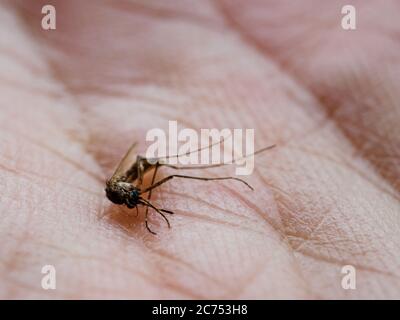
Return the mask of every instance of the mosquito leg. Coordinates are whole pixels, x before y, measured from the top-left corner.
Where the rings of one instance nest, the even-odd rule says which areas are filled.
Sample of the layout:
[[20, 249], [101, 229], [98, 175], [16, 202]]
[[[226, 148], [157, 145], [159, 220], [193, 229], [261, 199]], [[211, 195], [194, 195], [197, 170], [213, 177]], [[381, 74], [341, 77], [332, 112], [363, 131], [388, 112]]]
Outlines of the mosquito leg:
[[241, 160], [243, 160], [252, 156], [254, 156], [266, 151], [272, 149], [276, 147], [276, 145], [271, 145], [264, 148], [260, 149], [253, 153], [240, 158], [232, 159], [234, 160], [230, 163], [223, 163], [204, 165], [184, 166], [171, 165], [166, 163], [167, 164], [162, 164], [163, 166], [177, 170], [185, 170], [200, 169], [215, 168], [224, 166], [234, 164]]
[[137, 204], [136, 207], [136, 219], [139, 215], [139, 210]]
[[148, 221], [148, 212], [146, 212], [145, 219], [145, 224], [147, 229], [151, 234], [156, 235], [158, 234], [156, 233], [150, 229]]
[[171, 227], [170, 223], [168, 219], [163, 213], [160, 209], [154, 208], [154, 210], [155, 210], [163, 217], [166, 222], [168, 226], [168, 228], [172, 228]]
[[172, 211], [163, 209], [158, 209], [161, 211], [165, 213], [172, 214], [170, 215], [176, 214]]
[[186, 155], [188, 155], [199, 152], [203, 150], [208, 149], [216, 145], [219, 145], [231, 136], [232, 134], [227, 135], [229, 136], [224, 137], [220, 140], [210, 145], [203, 147], [196, 149], [198, 150], [190, 151], [185, 153], [173, 155], [163, 156], [165, 157], [153, 158], [147, 160], [154, 160], [158, 161], [163, 160], [174, 158], [178, 159], [180, 157]]
[[201, 169], [205, 169], [219, 167], [225, 166], [228, 164], [223, 163], [221, 164], [202, 165], [186, 166], [181, 166], [166, 164], [162, 164], [162, 166], [177, 170], [190, 170]]
[[[155, 181], [157, 172], [159, 168], [159, 164], [157, 163], [155, 166], [155, 167], [151, 183], [151, 185], [153, 185]], [[148, 195], [147, 200], [149, 201], [151, 200], [152, 190], [150, 190]], [[146, 206], [146, 216], [148, 215], [149, 207], [150, 206]]]
[[141, 186], [143, 182], [144, 172], [144, 166], [143, 161], [146, 159], [140, 158], [138, 157], [137, 174], [138, 181], [137, 185], [140, 186]]
[[143, 199], [143, 200], [142, 204], [146, 206], [145, 221], [145, 225], [147, 229], [151, 234], [156, 235], [157, 235], [157, 233], [151, 230], [150, 226], [149, 228], [148, 214], [149, 210], [148, 212], [148, 208], [150, 204], [150, 203]]
[[[152, 186], [155, 182], [156, 176], [160, 165], [159, 164], [158, 162], [155, 166], [154, 172], [150, 186], [151, 184]], [[150, 201], [152, 193], [152, 190], [150, 190], [149, 193], [147, 200]]]
[[164, 214], [163, 212], [170, 213], [170, 215], [172, 211], [165, 210], [163, 209], [159, 209], [157, 208], [150, 202], [144, 199], [141, 199], [141, 203], [145, 205], [146, 206], [151, 207], [153, 209], [163, 217], [167, 224], [169, 228], [171, 227], [168, 219]]
[[240, 182], [244, 184], [252, 190], [254, 190], [247, 182], [241, 179], [234, 177], [227, 177], [209, 178], [192, 176], [180, 175], [171, 175], [161, 180], [145, 189], [142, 193], [150, 192], [153, 189], [161, 185], [174, 178], [181, 178], [199, 180], [206, 181], [227, 180], [235, 180]]

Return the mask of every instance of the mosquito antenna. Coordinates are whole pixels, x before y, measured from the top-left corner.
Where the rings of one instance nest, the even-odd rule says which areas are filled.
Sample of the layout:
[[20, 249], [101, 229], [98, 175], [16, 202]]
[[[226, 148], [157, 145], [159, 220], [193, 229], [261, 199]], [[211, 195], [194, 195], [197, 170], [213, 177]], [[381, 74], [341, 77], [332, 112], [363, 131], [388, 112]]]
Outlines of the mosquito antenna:
[[165, 156], [166, 157], [152, 158], [148, 159], [148, 161], [161, 160], [165, 160], [173, 158], [178, 158], [185, 155], [188, 155], [199, 152], [203, 150], [208, 149], [214, 146], [222, 143], [228, 138], [232, 136], [231, 132], [228, 136], [224, 137], [220, 140], [210, 145], [204, 147], [198, 148], [199, 149], [193, 151], [189, 151], [185, 153], [173, 155]]
[[227, 165], [231, 165], [236, 163], [241, 160], [243, 160], [250, 157], [272, 149], [276, 147], [276, 144], [271, 145], [258, 150], [257, 151], [253, 153], [237, 159], [233, 159], [232, 163], [222, 163], [209, 165], [197, 166], [178, 166], [166, 164], [162, 164], [160, 165], [168, 167], [170, 168], [182, 170], [193, 169], [201, 169], [212, 168], [221, 167]]

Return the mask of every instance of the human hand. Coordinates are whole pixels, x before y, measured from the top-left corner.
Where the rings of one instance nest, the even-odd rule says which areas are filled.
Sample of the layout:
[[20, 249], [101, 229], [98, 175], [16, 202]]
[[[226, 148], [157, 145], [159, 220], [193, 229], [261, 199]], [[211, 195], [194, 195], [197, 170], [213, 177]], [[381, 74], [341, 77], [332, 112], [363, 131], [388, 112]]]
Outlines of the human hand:
[[[42, 1], [6, 1], [1, 4], [0, 99], [0, 294], [7, 298], [399, 298], [399, 154], [399, 111], [397, 83], [399, 64], [397, 2], [352, 1], [357, 9], [358, 24], [356, 31], [344, 31], [340, 26], [340, 1], [305, 1], [297, 2], [281, 1], [74, 1], [52, 1], [57, 10], [57, 30], [44, 31], [40, 27]], [[159, 235], [153, 236], [145, 228], [142, 215], [136, 219], [130, 210], [114, 205], [105, 199], [104, 183], [132, 141], [140, 142], [140, 151], [145, 151], [144, 136], [149, 129], [167, 126], [168, 120], [176, 120], [183, 126], [193, 128], [255, 128], [256, 145], [260, 147], [275, 143], [278, 147], [256, 158], [255, 172], [247, 179], [256, 189], [252, 193], [240, 184], [220, 182], [173, 181], [155, 190], [153, 202], [176, 213], [170, 220], [173, 229], [168, 229], [159, 215], [151, 214], [152, 226]], [[40, 286], [42, 265], [55, 265], [57, 272], [57, 290], [44, 291]], [[357, 271], [357, 290], [344, 290], [341, 285], [343, 265], [353, 265]], [[199, 175], [223, 176], [232, 171], [229, 167], [194, 172]]]

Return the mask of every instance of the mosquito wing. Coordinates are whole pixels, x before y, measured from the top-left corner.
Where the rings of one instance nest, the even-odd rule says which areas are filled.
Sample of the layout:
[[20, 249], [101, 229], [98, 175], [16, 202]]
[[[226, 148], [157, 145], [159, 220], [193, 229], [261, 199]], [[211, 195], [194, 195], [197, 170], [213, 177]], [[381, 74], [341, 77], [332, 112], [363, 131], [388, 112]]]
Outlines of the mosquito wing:
[[137, 146], [137, 142], [136, 142], [131, 145], [131, 146], [119, 164], [113, 175], [110, 180], [118, 180], [124, 177], [126, 177], [127, 172], [131, 169], [134, 164], [135, 164], [137, 156], [136, 150], [135, 150]]
[[152, 164], [158, 163], [163, 164], [161, 163], [166, 163], [167, 160], [173, 158], [177, 158], [177, 159], [182, 156], [188, 156], [188, 155], [202, 151], [206, 149], [209, 149], [214, 146], [217, 145], [221, 144], [232, 135], [230, 134], [226, 137], [225, 137], [218, 141], [206, 146], [198, 148], [198, 149], [184, 153], [173, 155], [162, 156], [157, 158], [148, 158], [147, 161]]

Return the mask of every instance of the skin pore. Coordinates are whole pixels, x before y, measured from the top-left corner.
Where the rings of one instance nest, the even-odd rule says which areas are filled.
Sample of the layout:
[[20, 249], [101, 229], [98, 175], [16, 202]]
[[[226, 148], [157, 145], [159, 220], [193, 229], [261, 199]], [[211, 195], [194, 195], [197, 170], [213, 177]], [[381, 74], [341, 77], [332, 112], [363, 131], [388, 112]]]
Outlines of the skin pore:
[[[352, 1], [358, 16], [357, 31], [345, 31], [340, 28], [341, 5], [340, 1], [211, 1], [52, 1], [57, 10], [57, 30], [44, 31], [40, 27], [42, 1], [0, 1], [0, 298], [390, 298], [400, 298], [400, 242], [399, 89], [399, 3], [395, 1]], [[172, 180], [153, 192], [152, 202], [174, 211], [169, 230], [159, 215], [152, 213], [150, 218], [157, 237], [146, 230], [142, 213], [109, 203], [104, 194], [105, 181], [132, 142], [138, 139], [140, 152], [145, 150], [144, 137], [150, 128], [165, 128], [172, 118], [187, 128], [255, 128], [256, 148], [276, 143], [276, 148], [256, 158], [254, 174], [246, 179], [255, 189], [253, 193], [239, 183]], [[40, 285], [43, 265], [54, 265], [57, 271], [57, 290], [44, 291]], [[341, 285], [343, 265], [353, 265], [357, 271], [357, 290], [344, 290]], [[232, 174], [232, 168], [222, 168], [194, 171], [192, 175], [225, 176]], [[172, 169], [165, 168], [159, 177], [173, 173]]]

